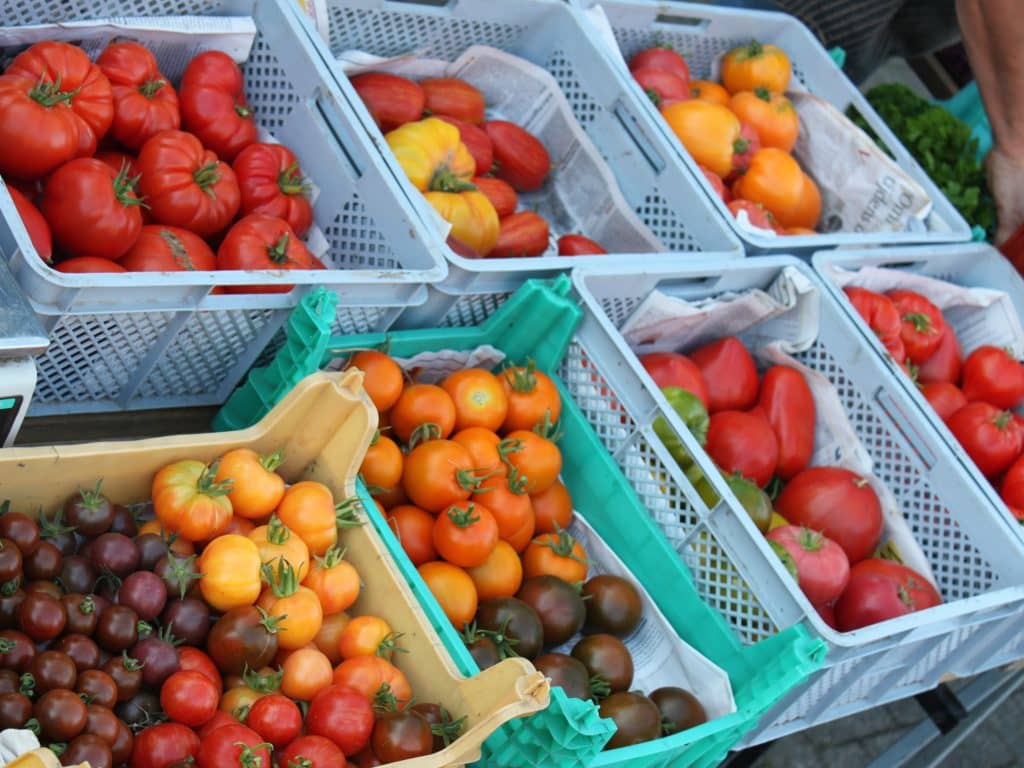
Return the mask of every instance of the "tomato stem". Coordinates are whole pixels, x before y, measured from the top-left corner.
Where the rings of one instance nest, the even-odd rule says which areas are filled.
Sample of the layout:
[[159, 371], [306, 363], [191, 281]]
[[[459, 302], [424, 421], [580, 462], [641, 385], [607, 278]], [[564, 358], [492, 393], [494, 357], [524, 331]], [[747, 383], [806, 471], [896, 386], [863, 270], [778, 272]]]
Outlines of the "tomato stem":
[[[76, 530], [74, 526], [65, 525], [63, 509], [59, 507], [51, 517], [47, 516], [41, 507], [37, 516], [39, 525], [41, 538], [46, 539], [54, 538], [60, 535], [73, 532]], [[4, 549], [2, 543], [0, 543], [0, 550]]]
[[470, 182], [454, 174], [447, 165], [442, 165], [433, 174], [428, 184], [428, 190], [455, 193], [467, 191], [474, 191], [478, 188]]
[[748, 58], [756, 57], [762, 55], [764, 51], [764, 47], [762, 43], [754, 39], [744, 50]]
[[540, 545], [550, 548], [555, 555], [567, 558], [583, 564], [587, 564], [587, 560], [574, 554], [574, 549], [577, 542], [568, 531], [560, 528], [556, 522], [555, 527], [555, 533], [545, 535], [545, 541]]
[[506, 381], [514, 391], [521, 393], [532, 393], [536, 387], [537, 382], [535, 361], [528, 359], [526, 366], [514, 366], [505, 369], [502, 373]]
[[147, 99], [152, 99], [157, 93], [160, 90], [167, 85], [167, 81], [162, 78], [157, 78], [155, 79], [147, 80], [136, 89]]
[[80, 90], [66, 91], [61, 91], [61, 77], [59, 73], [54, 81], [45, 81], [45, 71], [29, 92], [28, 96], [44, 107], [50, 108], [60, 104], [70, 107], [72, 101], [78, 94]]
[[291, 530], [284, 524], [283, 524], [278, 516], [274, 513], [271, 517], [268, 523], [268, 527], [266, 537], [269, 543], [277, 545], [282, 545], [288, 542], [291, 537]]
[[563, 435], [559, 430], [559, 424], [551, 422], [550, 413], [550, 409], [546, 409], [542, 420], [536, 423], [532, 428], [532, 432], [537, 435], [556, 443]]
[[283, 670], [279, 670], [261, 675], [258, 671], [252, 670], [246, 665], [243, 671], [243, 679], [246, 685], [253, 690], [259, 693], [272, 693], [278, 690], [283, 676]]
[[824, 543], [822, 534], [805, 527], [801, 527], [799, 538], [800, 545], [805, 551], [812, 552], [820, 551]]
[[611, 694], [611, 688], [609, 683], [605, 677], [599, 674], [591, 675], [590, 681], [590, 685], [592, 696], [595, 702], [599, 703]]
[[270, 563], [263, 564], [261, 568], [263, 579], [268, 585], [275, 596], [279, 598], [284, 598], [292, 596], [298, 591], [299, 583], [295, 570], [289, 561], [281, 555], [277, 560], [278, 565], [276, 573]]
[[362, 504], [358, 497], [349, 497], [335, 506], [336, 514], [336, 523], [338, 527], [347, 528], [362, 526], [365, 522], [358, 517], [359, 510], [362, 509]]
[[397, 632], [390, 632], [381, 640], [376, 649], [375, 655], [383, 658], [395, 652], [404, 653], [408, 653], [407, 649], [402, 648], [397, 645], [397, 641], [403, 636], [403, 633]]
[[902, 321], [911, 323], [916, 331], [923, 334], [934, 334], [938, 332], [938, 328], [933, 324], [930, 316], [924, 313], [916, 312], [911, 312], [902, 316]]
[[213, 187], [220, 179], [219, 164], [218, 160], [212, 160], [195, 170], [192, 175], [194, 181], [205, 193], [214, 198], [216, 197], [216, 193]]
[[240, 768], [261, 768], [262, 757], [256, 755], [254, 751], [261, 750], [270, 750], [273, 746], [268, 742], [263, 742], [251, 747], [244, 742], [240, 741], [235, 743], [235, 746], [241, 746], [242, 749], [238, 757]]
[[763, 101], [771, 103], [772, 95], [769, 89], [762, 86], [759, 86], [754, 89], [754, 93], [757, 98]]
[[292, 196], [305, 194], [311, 190], [311, 183], [303, 177], [296, 161], [292, 163], [278, 175], [278, 185], [281, 192], [286, 195]]
[[192, 582], [200, 578], [200, 574], [191, 566], [197, 557], [193, 555], [183, 558], [169, 551], [167, 555], [170, 572], [170, 578], [178, 583], [180, 599], [184, 599], [190, 587]]
[[121, 168], [113, 181], [113, 187], [116, 198], [120, 204], [127, 208], [137, 206], [148, 208], [143, 198], [139, 197], [136, 191], [136, 187], [140, 176], [129, 177], [129, 166], [127, 161], [123, 161]]
[[430, 422], [424, 422], [416, 427], [412, 432], [408, 444], [410, 450], [422, 443], [441, 438], [442, 430], [438, 424]]
[[332, 546], [325, 552], [323, 556], [315, 556], [315, 561], [323, 570], [330, 570], [343, 562], [347, 549], [342, 549], [336, 546]]
[[3, 583], [0, 587], [0, 594], [6, 597], [13, 595], [20, 587], [20, 578], [15, 578]]
[[467, 716], [463, 716], [454, 721], [449, 711], [441, 705], [440, 709], [441, 722], [431, 724], [431, 730], [433, 735], [441, 738], [445, 746], [448, 746], [460, 736], [467, 720]]
[[407, 705], [410, 701], [401, 699], [394, 695], [390, 683], [383, 681], [374, 696], [373, 705], [374, 712], [380, 713], [395, 712], [405, 707], [399, 705]]
[[242, 104], [235, 104], [234, 109], [235, 113], [242, 119], [251, 119], [253, 115], [253, 111], [248, 105]]
[[276, 634], [279, 630], [279, 626], [283, 619], [283, 617], [273, 617], [268, 614], [265, 609], [257, 606], [257, 609], [261, 618], [260, 623], [266, 630], [269, 634]]
[[139, 671], [144, 667], [144, 663], [128, 655], [127, 649], [126, 651], [122, 651], [122, 665], [125, 670], [130, 671]]
[[748, 151], [750, 145], [749, 141], [743, 138], [738, 138], [733, 143], [733, 150], [735, 154], [742, 154]]
[[220, 481], [215, 480], [219, 465], [219, 459], [206, 467], [199, 477], [196, 483], [196, 491], [200, 494], [211, 497], [217, 497], [227, 495], [231, 492], [234, 486], [234, 480], [230, 478], [226, 478]]
[[469, 528], [480, 520], [479, 515], [475, 515], [475, 504], [469, 503], [465, 509], [460, 509], [459, 507], [453, 506], [448, 509], [446, 514], [454, 525], [462, 529]]

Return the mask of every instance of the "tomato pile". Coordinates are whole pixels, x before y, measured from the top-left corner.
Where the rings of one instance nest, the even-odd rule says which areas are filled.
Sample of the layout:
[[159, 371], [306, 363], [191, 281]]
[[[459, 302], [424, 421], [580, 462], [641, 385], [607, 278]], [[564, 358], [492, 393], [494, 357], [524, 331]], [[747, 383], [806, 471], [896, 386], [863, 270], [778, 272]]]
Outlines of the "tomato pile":
[[[409, 179], [443, 218], [452, 225], [448, 243], [456, 253], [471, 258], [539, 257], [549, 249], [550, 224], [534, 211], [518, 210], [518, 194], [541, 189], [551, 169], [551, 158], [541, 141], [523, 128], [506, 120], [486, 120], [484, 95], [470, 83], [457, 78], [432, 78], [417, 82], [390, 73], [370, 72], [353, 76], [350, 81], [385, 137]], [[599, 244], [577, 233], [558, 238], [557, 254], [569, 256], [607, 253]]]
[[942, 313], [926, 296], [910, 290], [895, 290], [882, 294], [856, 287], [847, 287], [844, 291], [854, 307], [903, 370], [916, 384], [925, 398], [948, 427], [983, 474], [999, 488], [1001, 497], [1018, 520], [1024, 520], [1024, 420], [1013, 411], [1024, 401], [1024, 366], [1004, 349], [989, 345], [978, 347], [965, 358], [955, 332]]
[[[352, 501], [337, 503], [328, 487], [308, 480], [288, 486], [276, 472], [281, 456], [261, 457], [249, 449], [234, 449], [211, 465], [187, 459], [166, 466], [153, 477], [151, 502], [131, 508], [111, 503], [97, 488], [78, 492], [51, 515], [38, 519], [5, 508], [0, 523], [0, 728], [32, 728], [69, 765], [88, 760], [92, 767], [170, 768], [186, 761], [201, 768], [240, 766], [335, 768], [378, 765], [435, 752], [457, 737], [463, 725], [434, 703], [413, 703], [409, 681], [390, 659], [402, 650], [400, 637], [380, 616], [347, 614], [360, 594], [360, 575], [339, 549], [337, 528], [359, 524]], [[137, 515], [150, 509], [155, 517], [140, 525]]]
[[[201, 52], [188, 63], [177, 91], [161, 72], [151, 51], [132, 41], [111, 43], [93, 63], [80, 48], [60, 41], [39, 42], [16, 56], [0, 78], [0, 170], [39, 255], [61, 273], [101, 272], [324, 269], [324, 265], [302, 243], [313, 222], [308, 187], [293, 153], [282, 145], [259, 142], [252, 109], [246, 103], [241, 70], [228, 55], [218, 51]], [[227, 292], [288, 292], [293, 286], [279, 285], [266, 287], [231, 286]]]
[[[639, 359], [677, 414], [722, 472], [731, 491], [770, 542], [811, 603], [829, 625], [845, 632], [936, 605], [942, 600], [930, 583], [910, 568], [878, 556], [884, 526], [881, 503], [868, 481], [845, 467], [810, 466], [814, 448], [816, 413], [812, 392], [799, 370], [786, 366], [771, 366], [760, 377], [753, 357], [737, 337], [727, 337], [692, 350], [689, 354], [651, 353]], [[661, 417], [653, 427], [706, 502], [713, 504], [717, 498], [708, 481]]]
[[721, 84], [704, 80], [691, 81], [689, 67], [682, 56], [667, 46], [644, 49], [629, 59], [630, 72], [658, 108], [669, 127], [698, 164], [708, 181], [735, 217], [743, 210], [753, 226], [785, 235], [814, 234], [821, 214], [821, 199], [817, 185], [791, 155], [800, 129], [798, 114], [785, 94], [791, 75], [791, 64], [786, 54], [777, 46], [755, 42], [730, 50], [721, 61]]

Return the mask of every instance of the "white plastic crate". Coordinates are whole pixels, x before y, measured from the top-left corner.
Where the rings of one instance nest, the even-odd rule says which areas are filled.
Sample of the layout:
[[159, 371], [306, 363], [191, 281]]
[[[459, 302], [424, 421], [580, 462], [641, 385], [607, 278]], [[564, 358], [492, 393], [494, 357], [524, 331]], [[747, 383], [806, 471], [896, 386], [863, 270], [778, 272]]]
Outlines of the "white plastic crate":
[[[669, 140], [671, 148], [669, 162], [682, 163], [698, 181], [714, 207], [745, 244], [748, 252], [796, 253], [808, 256], [815, 250], [840, 246], [959, 242], [971, 240], [971, 228], [904, 147], [855, 86], [841, 71], [815, 36], [798, 19], [782, 13], [677, 2], [646, 2], [642, 0], [571, 0], [579, 9], [600, 5], [610, 23], [619, 51], [609, 50], [609, 45], [602, 46], [616, 69], [629, 77], [625, 62], [638, 51], [654, 45], [670, 45], [685, 57], [694, 79], [708, 79], [714, 59], [727, 51], [755, 39], [781, 47], [791, 59], [794, 79], [808, 92], [826, 100], [842, 112], [853, 105], [884, 143], [898, 164], [924, 188], [935, 206], [925, 222], [927, 230], [912, 232], [880, 232], [870, 233], [838, 232], [818, 235], [775, 237], [757, 235], [740, 229], [728, 209], [707, 182], [699, 168], [672, 133], [649, 99], [643, 99], [647, 119], [654, 122]], [[586, 19], [583, 24], [596, 42], [605, 43], [591, 19]], [[633, 93], [642, 94], [640, 87], [633, 83]]]
[[[338, 84], [374, 141], [384, 148], [383, 137], [348, 79], [333, 62], [340, 52], [357, 49], [385, 57], [411, 53], [451, 61], [474, 44], [493, 46], [528, 60], [551, 72], [572, 108], [575, 117], [612, 170], [627, 202], [672, 254], [624, 254], [584, 257], [588, 263], [610, 264], [625, 270], [642, 269], [654, 263], [671, 264], [698, 252], [715, 252], [722, 261], [743, 258], [739, 241], [715, 213], [693, 177], [676, 164], [666, 160], [671, 150], [668, 140], [644, 118], [641, 100], [580, 27], [580, 17], [561, 0], [437, 0], [327, 0], [330, 42], [325, 46], [309, 19], [297, 10], [309, 35], [336, 73]], [[449, 277], [440, 285], [449, 293], [512, 291], [527, 277], [548, 277], [572, 269], [581, 260], [555, 256], [512, 259], [466, 259], [440, 244], [449, 264]], [[428, 203], [407, 179], [390, 151], [382, 152], [411, 203], [430, 227], [435, 227]]]
[[[302, 295], [316, 285], [326, 285], [340, 295], [336, 332], [368, 332], [386, 327], [402, 307], [425, 300], [424, 284], [443, 278], [447, 271], [439, 249], [431, 244], [420, 218], [402, 205], [402, 194], [391, 172], [346, 105], [319, 55], [313, 50], [293, 14], [282, 4], [239, 1], [227, 3], [161, 0], [140, 4], [131, 0], [95, 1], [70, 9], [40, 0], [27, 0], [8, 7], [2, 22], [7, 25], [77, 21], [115, 14], [165, 14], [252, 15], [257, 31], [249, 59], [242, 65], [248, 99], [261, 126], [291, 148], [318, 189], [313, 216], [331, 246], [324, 258], [328, 271], [248, 274], [215, 272], [64, 275], [44, 267], [36, 253], [4, 188], [0, 184], [0, 251], [50, 335], [51, 347], [39, 361], [39, 379], [32, 414], [221, 404], [281, 326]], [[209, 295], [218, 284], [297, 284], [288, 294]], [[185, 63], [181, 52], [194, 46], [195, 34], [179, 48], [164, 43], [154, 50], [166, 74], [175, 81]], [[118, 20], [130, 26], [132, 17]]]

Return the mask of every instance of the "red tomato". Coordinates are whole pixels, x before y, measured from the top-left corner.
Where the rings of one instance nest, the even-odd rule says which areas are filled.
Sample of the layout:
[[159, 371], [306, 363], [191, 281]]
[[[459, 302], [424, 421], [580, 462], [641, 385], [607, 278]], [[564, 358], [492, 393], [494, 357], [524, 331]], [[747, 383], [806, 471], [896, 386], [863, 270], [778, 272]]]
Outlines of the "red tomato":
[[[260, 214], [252, 214], [235, 223], [225, 237], [217, 253], [217, 265], [220, 270], [275, 270], [314, 269], [314, 257], [284, 220]], [[293, 289], [293, 285], [265, 285], [261, 286], [228, 286], [227, 291], [231, 293], [285, 293]]]
[[124, 41], [110, 44], [99, 56], [96, 63], [111, 83], [114, 108], [113, 120], [110, 129], [111, 137], [126, 147], [137, 150], [152, 136], [164, 130], [177, 130], [180, 126], [180, 114], [177, 94], [167, 78], [159, 72], [157, 61], [150, 51], [136, 42]]
[[496, 175], [510, 184], [518, 192], [525, 192], [537, 190], [542, 186], [550, 170], [551, 163], [549, 154], [541, 142], [531, 134], [513, 123], [501, 120], [484, 122], [483, 128], [491, 140], [494, 148], [494, 155], [498, 166]]
[[897, 363], [902, 363], [906, 358], [906, 351], [901, 336], [902, 325], [899, 312], [891, 299], [884, 295], [858, 287], [848, 287], [843, 289], [853, 307], [878, 338]]
[[202, 238], [188, 230], [167, 225], [147, 225], [142, 228], [139, 238], [126, 255], [119, 260], [120, 265], [129, 271], [145, 272], [152, 271], [211, 271], [216, 269], [216, 261], [213, 252]]
[[33, 45], [15, 57], [0, 79], [0, 174], [28, 180], [40, 178], [73, 158], [91, 156], [110, 126], [113, 116], [113, 101], [110, 84], [106, 77], [79, 47], [63, 42], [45, 41]]
[[198, 137], [204, 147], [216, 154], [220, 160], [230, 163], [243, 148], [257, 141], [257, 129], [251, 108], [247, 105], [243, 89], [243, 77], [238, 65], [225, 53], [218, 51], [206, 51], [194, 57], [188, 65], [182, 77], [179, 94], [182, 122], [186, 130]]
[[[476, 165], [476, 176], [482, 176], [490, 172], [493, 165], [493, 146], [491, 140], [485, 131], [477, 125], [446, 115], [436, 114], [437, 118], [456, 127], [460, 133], [460, 139], [474, 158]], [[499, 217], [503, 215], [499, 210]]]
[[211, 732], [226, 725], [232, 725], [240, 722], [228, 712], [218, 710], [214, 717], [199, 729], [198, 734], [201, 741], [205, 740]]
[[709, 402], [708, 390], [702, 372], [691, 359], [682, 354], [667, 352], [648, 353], [638, 359], [659, 388], [670, 386], [679, 387], [688, 391], [699, 398], [707, 409]]
[[873, 558], [858, 563], [851, 568], [849, 584], [835, 607], [835, 620], [840, 631], [846, 632], [942, 604], [942, 598], [932, 585], [918, 573], [900, 563]]
[[165, 131], [148, 140], [139, 153], [138, 164], [141, 175], [139, 185], [154, 221], [181, 227], [203, 236], [211, 236], [225, 229], [239, 210], [240, 194], [235, 174], [229, 165], [220, 161], [212, 151], [205, 149], [196, 136], [182, 131]]
[[284, 768], [342, 768], [346, 765], [345, 756], [333, 742], [321, 736], [310, 735], [301, 737], [288, 744], [278, 755], [278, 764]]
[[223, 689], [222, 679], [219, 671], [210, 656], [200, 649], [189, 646], [180, 646], [178, 650], [179, 671], [196, 671], [208, 677], [217, 687], [219, 691]]
[[547, 221], [533, 211], [521, 211], [501, 218], [499, 238], [496, 244], [487, 254], [488, 258], [527, 257], [540, 256], [546, 251], [549, 243], [549, 229]]
[[1000, 496], [1007, 505], [1013, 509], [1024, 509], [1024, 458], [1018, 457], [1007, 471], [1000, 485]]
[[663, 102], [667, 100], [682, 101], [690, 98], [690, 90], [689, 81], [667, 70], [651, 67], [639, 67], [631, 70], [632, 76], [655, 106], [660, 108]]
[[52, 264], [52, 241], [50, 228], [43, 215], [30, 200], [13, 186], [7, 186], [8, 191], [32, 243], [41, 259], [48, 264]]
[[288, 148], [280, 144], [254, 143], [242, 150], [235, 159], [233, 167], [239, 185], [241, 198], [241, 214], [258, 213], [285, 219], [299, 237], [304, 237], [312, 224], [312, 207], [306, 196], [310, 185], [303, 176], [296, 157]]
[[92, 158], [79, 158], [64, 164], [47, 179], [41, 208], [57, 244], [70, 253], [77, 256], [97, 255], [117, 259], [126, 253], [136, 241], [142, 228], [140, 207], [142, 203], [129, 182], [126, 170], [118, 173], [100, 161]]
[[742, 198], [734, 198], [726, 205], [734, 218], [739, 219], [739, 214], [741, 211], [745, 212], [750, 224], [755, 228], [775, 231], [774, 218], [770, 212], [760, 203], [753, 202]]
[[341, 685], [331, 685], [317, 693], [310, 703], [306, 718], [306, 726], [308, 733], [325, 737], [338, 746], [346, 756], [351, 756], [363, 749], [369, 741], [374, 721], [374, 715], [371, 703], [358, 692]]
[[757, 402], [759, 385], [756, 367], [752, 357], [739, 339], [730, 336], [700, 347], [688, 355], [700, 370], [708, 391], [709, 413], [724, 410], [747, 410]]
[[728, 474], [737, 473], [761, 487], [766, 486], [774, 474], [778, 458], [778, 443], [774, 432], [766, 419], [762, 415], [737, 411], [720, 411], [711, 415], [705, 449], [718, 466]]
[[960, 345], [953, 328], [948, 326], [937, 349], [930, 357], [918, 366], [917, 375], [918, 384], [925, 384], [933, 382], [946, 382], [954, 385], [959, 383], [962, 364], [962, 354]]
[[126, 272], [125, 268], [113, 261], [98, 257], [90, 257], [86, 256], [67, 259], [53, 266], [55, 270], [66, 273], [121, 273]]
[[433, 78], [420, 81], [419, 85], [423, 89], [425, 110], [432, 115], [442, 115], [452, 117], [471, 124], [479, 124], [484, 121], [485, 101], [483, 94], [472, 85], [458, 78]]
[[985, 477], [994, 478], [1004, 471], [1020, 455], [1022, 447], [1022, 432], [1011, 413], [984, 402], [972, 402], [954, 413], [947, 421], [948, 427]]
[[[697, 165], [717, 195], [721, 198], [722, 202], [728, 205], [732, 199], [731, 195], [722, 178], [709, 169], [702, 165]], [[759, 212], [764, 214], [766, 221], [764, 228], [770, 228], [770, 223], [767, 222], [767, 211], [761, 205]], [[735, 217], [737, 211], [730, 208]], [[757, 205], [752, 203], [750, 205]]]
[[354, 76], [349, 81], [364, 103], [374, 120], [383, 132], [387, 133], [406, 123], [419, 120], [423, 115], [425, 103], [425, 96], [419, 84], [406, 78], [386, 73], [370, 72]]
[[[690, 76], [690, 70], [685, 60], [678, 52], [668, 47], [655, 46], [638, 52], [629, 61], [630, 70], [641, 68], [655, 68], [670, 72], [681, 78], [689, 80]], [[689, 98], [689, 93], [685, 98]]]
[[178, 723], [162, 723], [147, 728], [135, 736], [131, 761], [132, 768], [170, 768], [184, 763], [190, 759], [195, 759], [200, 749], [200, 739], [193, 730]]
[[1004, 350], [993, 346], [983, 346], [976, 349], [969, 355], [964, 363], [962, 373], [962, 388], [965, 396], [969, 402], [982, 401], [987, 402], [999, 408], [1008, 409], [1015, 408], [1024, 398], [1024, 367]]
[[303, 720], [301, 712], [295, 702], [283, 695], [274, 693], [260, 698], [253, 703], [249, 710], [245, 723], [258, 733], [261, 738], [277, 749], [295, 740], [302, 731]]
[[838, 629], [836, 621], [834, 604], [823, 604], [821, 605], [816, 605], [815, 608], [821, 618], [827, 625], [833, 629]]
[[478, 190], [485, 195], [492, 204], [500, 219], [515, 212], [518, 202], [518, 197], [514, 189], [506, 182], [497, 178], [477, 176], [472, 179], [471, 183], [476, 186]]
[[777, 439], [779, 454], [776, 472], [783, 480], [788, 480], [808, 466], [813, 452], [816, 412], [813, 396], [802, 374], [794, 368], [783, 366], [773, 366], [765, 374], [762, 380], [759, 397], [759, 404]]
[[160, 706], [171, 720], [192, 727], [198, 727], [209, 721], [217, 711], [220, 698], [220, 688], [208, 677], [199, 671], [182, 671], [178, 670], [165, 680], [160, 689]]
[[867, 480], [844, 468], [832, 467], [812, 467], [796, 475], [785, 486], [775, 502], [775, 510], [791, 524], [803, 526], [822, 533], [843, 548], [851, 564], [857, 563], [870, 555], [878, 545], [883, 530], [883, 522], [880, 501]]
[[604, 254], [608, 253], [602, 246], [593, 240], [582, 235], [574, 234], [568, 234], [560, 237], [557, 242], [558, 255], [563, 256], [571, 256]]
[[768, 540], [782, 549], [788, 556], [787, 566], [791, 563], [800, 587], [813, 606], [831, 603], [841, 595], [849, 580], [850, 568], [848, 559], [842, 548], [835, 542], [821, 534], [801, 526], [788, 525], [771, 530], [767, 535]]
[[271, 749], [254, 730], [242, 724], [224, 725], [213, 731], [201, 743], [196, 762], [198, 768], [252, 768], [252, 766], [271, 766]]
[[942, 421], [948, 421], [949, 417], [969, 403], [959, 388], [946, 381], [935, 381], [919, 386], [922, 394], [936, 412]]
[[901, 318], [901, 337], [909, 360], [916, 364], [921, 364], [937, 350], [947, 330], [947, 326], [940, 310], [925, 297], [916, 292], [905, 290], [892, 290], [886, 294], [894, 304]]
[[759, 136], [755, 128], [747, 123], [741, 121], [740, 136], [733, 145], [733, 171], [727, 179], [730, 183], [747, 171], [753, 157], [762, 147]]

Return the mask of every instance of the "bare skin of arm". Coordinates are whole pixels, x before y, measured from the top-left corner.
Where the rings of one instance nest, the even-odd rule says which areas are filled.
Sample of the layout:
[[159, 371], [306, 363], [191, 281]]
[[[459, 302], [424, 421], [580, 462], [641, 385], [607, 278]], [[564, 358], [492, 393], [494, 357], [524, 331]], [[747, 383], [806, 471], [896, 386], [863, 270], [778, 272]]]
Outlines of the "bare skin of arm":
[[1011, 236], [1024, 222], [1024, 45], [1024, 20], [1018, 0], [957, 0], [957, 11], [964, 43], [991, 124], [993, 135], [993, 148], [986, 161], [990, 187], [996, 202], [998, 221], [996, 243], [1000, 244]]

